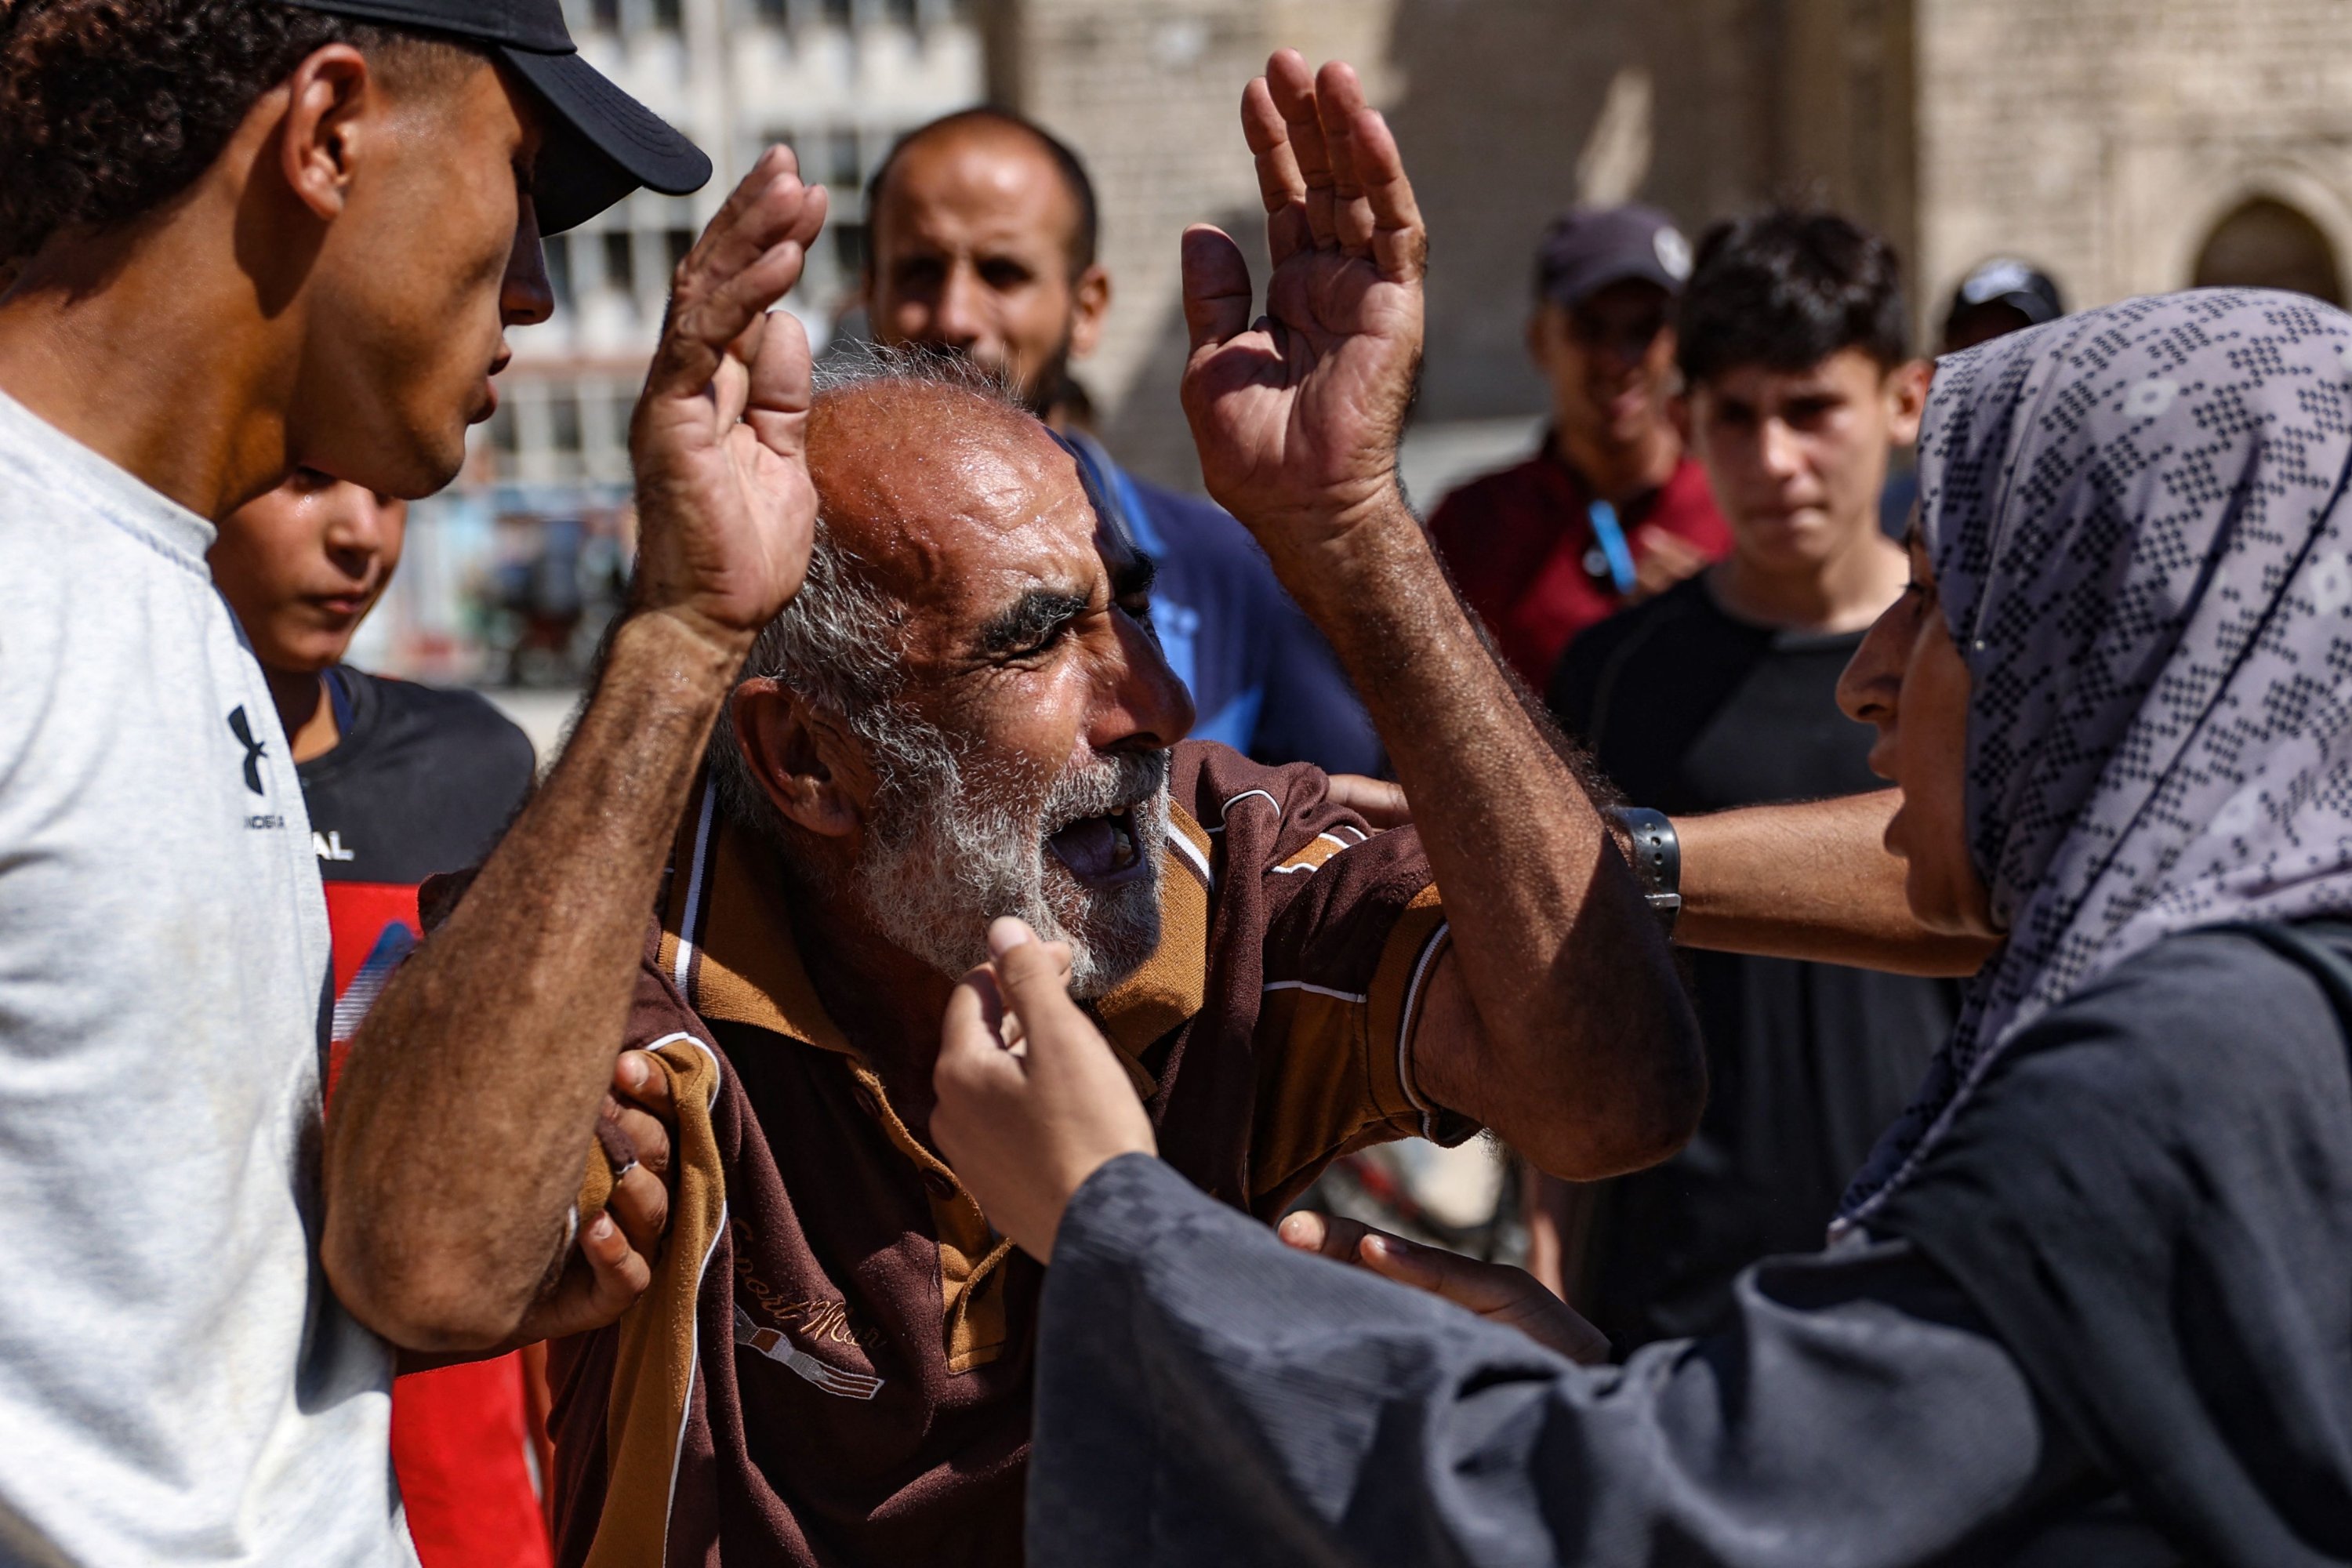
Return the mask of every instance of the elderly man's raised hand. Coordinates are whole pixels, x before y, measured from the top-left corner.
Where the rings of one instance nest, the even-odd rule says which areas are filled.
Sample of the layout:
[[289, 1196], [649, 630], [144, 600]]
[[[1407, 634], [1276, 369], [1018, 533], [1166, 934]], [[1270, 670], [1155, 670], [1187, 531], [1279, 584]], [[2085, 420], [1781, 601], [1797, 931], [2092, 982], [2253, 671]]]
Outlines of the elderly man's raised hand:
[[792, 152], [772, 146], [734, 191], [674, 275], [671, 306], [629, 435], [641, 525], [635, 607], [670, 614], [721, 648], [738, 652], [797, 592], [805, 573], [816, 502], [805, 461], [805, 431], [812, 396], [812, 364], [806, 336], [795, 318], [770, 310], [795, 282], [826, 212], [826, 192], [802, 184]]
[[1255, 160], [1273, 263], [1265, 315], [1252, 319], [1253, 284], [1239, 247], [1220, 229], [1196, 225], [1182, 237], [1184, 305], [1192, 345], [1181, 392], [1211, 494], [1255, 531], [1278, 565], [1311, 563], [1314, 552], [1396, 500], [1396, 450], [1414, 388], [1423, 342], [1425, 232], [1393, 138], [1349, 66], [1332, 62], [1312, 77], [1298, 53], [1285, 50], [1244, 90], [1241, 121]]
[[1003, 916], [988, 931], [992, 963], [968, 974], [951, 995], [933, 1077], [938, 1100], [929, 1128], [940, 1150], [997, 1229], [1041, 1262], [1049, 1260], [1064, 1211], [1079, 1186], [1106, 1162], [1128, 1152], [1156, 1153], [1154, 1131], [1128, 1076], [1097, 1026], [1068, 995], [1069, 952], [1062, 943], [1041, 943], [1020, 920]]

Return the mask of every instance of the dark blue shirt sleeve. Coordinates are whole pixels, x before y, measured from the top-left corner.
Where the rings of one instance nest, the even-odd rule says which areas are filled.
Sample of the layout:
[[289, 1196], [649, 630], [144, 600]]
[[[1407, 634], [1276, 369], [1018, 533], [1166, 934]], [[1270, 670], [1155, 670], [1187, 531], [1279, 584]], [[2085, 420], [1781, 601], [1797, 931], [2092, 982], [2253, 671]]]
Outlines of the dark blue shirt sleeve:
[[1647, 1346], [1622, 1367], [1581, 1368], [1451, 1305], [1286, 1247], [1263, 1227], [1207, 1198], [1158, 1161], [1129, 1155], [1094, 1174], [1061, 1225], [1045, 1295], [1029, 1528], [1030, 1562], [1152, 1568], [1204, 1563], [1733, 1564], [1769, 1568], [2055, 1559], [2021, 1545], [2056, 1505], [2105, 1489], [2042, 1411], [2023, 1375], [1951, 1284], [1905, 1242], [1861, 1240], [1822, 1257], [1771, 1261], [1740, 1278], [1734, 1330], [1709, 1341]]
[[1335, 652], [1280, 584], [1269, 563], [1244, 526], [1207, 500], [1181, 496], [1121, 476], [1118, 489], [1128, 498], [1139, 540], [1160, 562], [1153, 611], [1164, 653], [1194, 698], [1198, 712], [1192, 738], [1217, 741], [1273, 766], [1305, 761], [1330, 773], [1380, 773], [1384, 769], [1384, 750]]
[[1254, 759], [1275, 766], [1295, 762], [1308, 762], [1327, 772], [1380, 775], [1387, 769], [1384, 747], [1332, 647], [1300, 608], [1274, 583], [1269, 583], [1274, 602], [1266, 610], [1268, 651], [1264, 703], [1248, 750]]

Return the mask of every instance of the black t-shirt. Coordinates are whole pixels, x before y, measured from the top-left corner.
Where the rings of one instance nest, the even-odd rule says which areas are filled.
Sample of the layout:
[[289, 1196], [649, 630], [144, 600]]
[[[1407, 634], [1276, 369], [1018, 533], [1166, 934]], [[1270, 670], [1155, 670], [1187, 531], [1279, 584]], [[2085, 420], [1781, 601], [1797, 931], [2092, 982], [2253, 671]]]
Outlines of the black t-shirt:
[[[1957, 1014], [1957, 987], [1945, 983], [1796, 961], [1693, 952], [1694, 989], [1709, 1058], [1710, 1095], [1700, 1130], [1687, 1149], [1663, 1166], [1614, 1182], [1602, 1198], [1583, 1276], [1589, 1313], [1622, 1352], [1656, 1339], [1704, 1334], [1720, 1322], [1737, 1271], [1766, 1255], [1817, 1248], [1848, 1178], [1907, 1100]], [[1633, 803], [1678, 815], [1833, 796], [1885, 787], [1865, 765], [1873, 733], [1838, 711], [1834, 686], [1862, 636], [1784, 633], [1738, 621], [1717, 607], [1704, 574], [1587, 631], [1571, 645], [1551, 685], [1552, 709]]]
[[345, 666], [327, 672], [341, 739], [332, 750], [298, 766], [325, 890], [333, 949], [330, 1070], [339, 1069], [341, 1051], [392, 972], [414, 947], [421, 932], [415, 889], [427, 877], [475, 866], [488, 855], [530, 793], [535, 758], [527, 736], [478, 695], [371, 676]]
[[361, 882], [414, 887], [428, 877], [477, 865], [495, 844], [530, 791], [535, 763], [532, 747], [521, 731], [478, 694], [374, 677], [346, 666], [328, 672], [341, 738], [333, 750], [298, 766], [322, 877], [329, 882]]

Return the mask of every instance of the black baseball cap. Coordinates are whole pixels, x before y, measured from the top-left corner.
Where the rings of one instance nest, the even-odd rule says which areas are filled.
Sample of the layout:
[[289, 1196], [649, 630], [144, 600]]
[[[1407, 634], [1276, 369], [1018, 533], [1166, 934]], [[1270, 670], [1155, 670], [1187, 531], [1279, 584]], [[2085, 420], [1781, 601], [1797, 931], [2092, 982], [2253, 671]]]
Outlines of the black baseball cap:
[[1570, 309], [1608, 285], [1634, 279], [1651, 282], [1677, 296], [1692, 272], [1692, 250], [1687, 241], [1666, 214], [1643, 205], [1576, 208], [1556, 219], [1544, 232], [1537, 255], [1537, 289], [1538, 297]]
[[1947, 318], [1951, 321], [1978, 307], [1997, 303], [2017, 310], [2029, 326], [2038, 326], [2066, 314], [2057, 284], [2044, 272], [2014, 258], [1998, 258], [1986, 261], [1971, 271], [1957, 289]]
[[532, 89], [551, 116], [533, 188], [541, 233], [562, 233], [611, 206], [642, 185], [670, 195], [698, 190], [712, 175], [711, 162], [691, 142], [583, 60], [563, 20], [560, 0], [280, 0], [285, 4], [374, 24], [442, 33], [485, 45]]

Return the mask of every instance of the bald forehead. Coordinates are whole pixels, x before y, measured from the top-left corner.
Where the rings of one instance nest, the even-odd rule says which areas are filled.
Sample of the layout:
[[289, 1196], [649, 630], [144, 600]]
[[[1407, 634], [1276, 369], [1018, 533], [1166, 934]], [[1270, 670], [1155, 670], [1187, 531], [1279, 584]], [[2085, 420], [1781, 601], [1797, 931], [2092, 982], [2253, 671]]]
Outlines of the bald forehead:
[[812, 411], [808, 446], [811, 472], [829, 534], [843, 548], [860, 557], [885, 592], [919, 598], [926, 582], [970, 569], [983, 552], [1040, 529], [1091, 540], [1095, 518], [1074, 460], [1035, 418], [975, 393], [950, 386], [884, 383], [822, 394]]

